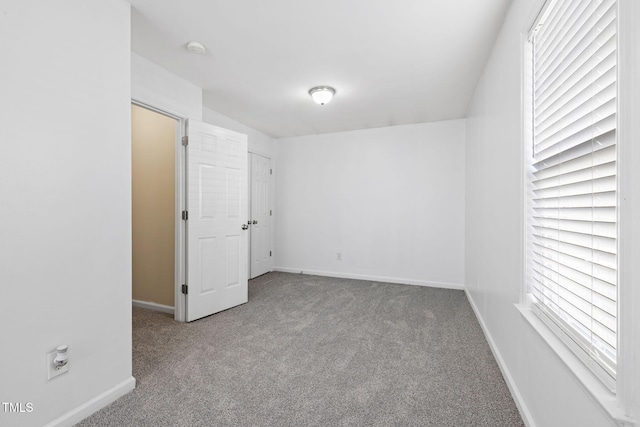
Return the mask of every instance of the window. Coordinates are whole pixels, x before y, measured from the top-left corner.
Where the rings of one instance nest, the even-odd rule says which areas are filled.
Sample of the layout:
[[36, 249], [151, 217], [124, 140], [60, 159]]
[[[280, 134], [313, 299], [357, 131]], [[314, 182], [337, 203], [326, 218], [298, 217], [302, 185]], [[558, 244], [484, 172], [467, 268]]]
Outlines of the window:
[[534, 299], [533, 309], [540, 317], [611, 390], [615, 390], [616, 378], [618, 306], [618, 251], [617, 224], [618, 212], [616, 131], [617, 127], [617, 101], [616, 0], [549, 0], [530, 34], [532, 87], [532, 140], [529, 167], [530, 184], [529, 253], [528, 290]]

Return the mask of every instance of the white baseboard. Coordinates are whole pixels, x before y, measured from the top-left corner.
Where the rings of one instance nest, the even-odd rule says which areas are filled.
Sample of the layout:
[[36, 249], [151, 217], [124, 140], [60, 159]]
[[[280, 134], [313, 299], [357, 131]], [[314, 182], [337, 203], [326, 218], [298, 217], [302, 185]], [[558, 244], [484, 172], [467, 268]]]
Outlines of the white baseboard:
[[132, 305], [136, 307], [157, 311], [162, 312], [168, 313], [174, 315], [174, 307], [155, 303], [136, 300], [132, 300]]
[[503, 376], [521, 416], [526, 427], [536, 427], [527, 406], [504, 361], [495, 343], [491, 334], [487, 328], [471, 296], [465, 287], [465, 293], [468, 301], [471, 306], [484, 334], [487, 341], [501, 371]]
[[420, 286], [441, 288], [459, 290], [464, 290], [464, 285], [440, 282], [424, 281], [409, 279], [380, 276], [375, 276], [347, 273], [312, 270], [308, 270], [296, 268], [274, 267], [273, 271], [320, 276], [353, 279], [389, 283], [412, 285]]
[[134, 377], [130, 377], [119, 384], [90, 400], [51, 422], [45, 425], [45, 427], [63, 427], [72, 426], [79, 422], [123, 396], [132, 391], [135, 387], [136, 381]]

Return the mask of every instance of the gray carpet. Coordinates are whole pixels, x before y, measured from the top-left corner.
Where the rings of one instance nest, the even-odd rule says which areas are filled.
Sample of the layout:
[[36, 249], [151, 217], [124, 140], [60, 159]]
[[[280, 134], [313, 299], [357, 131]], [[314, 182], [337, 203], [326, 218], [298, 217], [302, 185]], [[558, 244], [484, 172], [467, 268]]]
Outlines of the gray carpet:
[[171, 315], [133, 308], [133, 373], [138, 382], [135, 390], [82, 422], [80, 426], [502, 426], [523, 426], [522, 421], [472, 310], [462, 291], [280, 273], [270, 273], [249, 282], [249, 303], [188, 324], [174, 322]]

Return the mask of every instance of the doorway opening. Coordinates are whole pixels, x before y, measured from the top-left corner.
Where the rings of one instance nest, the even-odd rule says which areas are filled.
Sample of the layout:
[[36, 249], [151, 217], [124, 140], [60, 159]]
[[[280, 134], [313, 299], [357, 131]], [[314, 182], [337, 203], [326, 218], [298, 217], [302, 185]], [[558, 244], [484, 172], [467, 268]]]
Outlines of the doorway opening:
[[133, 305], [174, 314], [176, 310], [176, 283], [179, 267], [176, 256], [180, 243], [176, 219], [178, 194], [176, 182], [178, 164], [176, 147], [181, 133], [181, 120], [143, 106], [132, 103], [131, 108], [132, 218], [132, 295]]

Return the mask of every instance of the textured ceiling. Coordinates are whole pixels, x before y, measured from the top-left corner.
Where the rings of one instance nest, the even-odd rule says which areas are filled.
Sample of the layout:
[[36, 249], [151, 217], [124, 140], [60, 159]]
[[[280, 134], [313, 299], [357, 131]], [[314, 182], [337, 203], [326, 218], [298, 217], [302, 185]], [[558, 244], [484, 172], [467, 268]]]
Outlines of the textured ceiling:
[[[296, 0], [132, 0], [132, 50], [202, 88], [205, 106], [274, 137], [303, 135], [463, 118], [511, 0], [330, 0], [318, 1]], [[313, 103], [306, 91], [317, 85], [331, 85], [338, 91], [333, 101], [323, 107]], [[187, 53], [186, 44], [193, 39], [206, 45], [207, 53], [199, 56]]]

